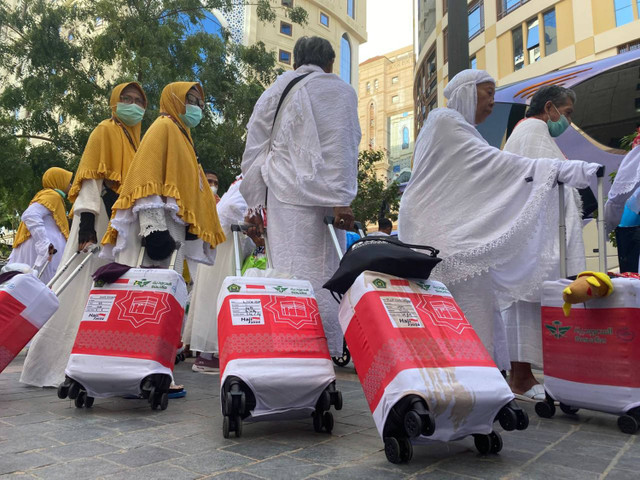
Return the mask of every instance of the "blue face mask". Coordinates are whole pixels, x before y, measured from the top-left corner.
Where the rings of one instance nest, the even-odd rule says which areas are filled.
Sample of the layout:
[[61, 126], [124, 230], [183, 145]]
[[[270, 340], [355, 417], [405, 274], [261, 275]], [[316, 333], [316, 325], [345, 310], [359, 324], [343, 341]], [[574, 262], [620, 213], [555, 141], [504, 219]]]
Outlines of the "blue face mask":
[[141, 122], [146, 110], [135, 104], [127, 104], [119, 102], [116, 108], [116, 116], [126, 125], [131, 127], [136, 125]]
[[201, 121], [203, 112], [198, 106], [188, 104], [185, 106], [186, 110], [185, 114], [179, 114], [180, 118], [188, 128], [193, 128], [197, 126]]
[[555, 138], [561, 135], [570, 125], [570, 124], [565, 115], [561, 115], [557, 109], [554, 104], [556, 111], [561, 117], [556, 121], [551, 121], [551, 119], [547, 120], [548, 129], [551, 136]]

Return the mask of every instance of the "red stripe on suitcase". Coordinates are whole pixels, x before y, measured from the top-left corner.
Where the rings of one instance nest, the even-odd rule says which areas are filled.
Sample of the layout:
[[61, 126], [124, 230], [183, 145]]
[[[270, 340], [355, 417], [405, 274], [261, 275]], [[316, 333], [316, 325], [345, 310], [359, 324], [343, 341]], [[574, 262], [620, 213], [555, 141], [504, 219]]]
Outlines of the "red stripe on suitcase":
[[640, 308], [573, 308], [569, 317], [565, 317], [561, 308], [542, 306], [542, 326], [544, 373], [555, 378], [587, 384], [640, 388]]
[[266, 286], [262, 285], [246, 285], [246, 288], [249, 289], [255, 289], [266, 290]]
[[25, 319], [20, 315], [26, 307], [6, 291], [0, 291], [0, 373], [8, 365], [37, 332], [38, 328]]

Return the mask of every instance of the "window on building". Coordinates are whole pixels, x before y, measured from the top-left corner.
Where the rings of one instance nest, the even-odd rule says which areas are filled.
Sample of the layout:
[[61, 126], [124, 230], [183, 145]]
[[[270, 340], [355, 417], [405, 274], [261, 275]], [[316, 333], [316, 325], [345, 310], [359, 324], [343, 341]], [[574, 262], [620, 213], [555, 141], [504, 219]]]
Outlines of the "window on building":
[[632, 7], [631, 0], [614, 0], [615, 17], [616, 21], [616, 26], [624, 25], [633, 21], [633, 11]]
[[374, 90], [376, 90], [376, 92], [379, 88], [379, 83], [378, 79], [375, 79], [374, 82]]
[[279, 62], [289, 65], [291, 64], [291, 53], [287, 51], [281, 50], [279, 50]]
[[545, 56], [551, 55], [557, 51], [557, 41], [556, 18], [555, 9], [551, 9], [543, 14], [544, 44], [545, 42]]
[[281, 5], [286, 7], [293, 8], [293, 0], [281, 0]]
[[349, 17], [354, 18], [355, 13], [354, 10], [354, 1], [356, 0], [347, 0], [347, 13]]
[[523, 42], [522, 34], [522, 30], [521, 26], [519, 26], [512, 30], [513, 57], [514, 59], [514, 71], [521, 69], [524, 65]]
[[392, 78], [391, 83], [393, 84], [397, 84], [399, 80], [399, 77], [397, 76], [393, 77]]
[[369, 94], [371, 91], [371, 84], [372, 83], [368, 82], [366, 84], [366, 92]]
[[634, 50], [640, 49], [640, 41], [636, 41], [629, 43], [625, 44], [618, 47], [618, 52], [619, 54], [628, 52]]
[[468, 11], [468, 31], [469, 39], [472, 39], [484, 30], [484, 16], [483, 1], [476, 1], [470, 5]]
[[469, 63], [469, 68], [473, 69], [477, 69], [477, 62], [476, 57], [475, 55], [471, 57]]
[[282, 21], [280, 23], [280, 33], [281, 33], [288, 36], [292, 36], [292, 25], [289, 23]]
[[320, 23], [326, 27], [329, 27], [329, 16], [326, 14], [322, 12], [320, 14]]
[[409, 148], [409, 131], [408, 127], [404, 126], [402, 130], [402, 149], [404, 150]]
[[399, 102], [399, 97], [398, 95], [394, 95], [393, 97], [392, 95], [391, 102], [393, 104], [395, 104]]
[[540, 59], [540, 44], [539, 25], [539, 21], [537, 17], [527, 22], [527, 42], [528, 60], [530, 64], [534, 63]]
[[429, 96], [435, 92], [437, 91], [437, 77], [434, 77], [431, 81], [429, 86], [429, 90], [427, 93], [428, 97]]
[[350, 84], [352, 80], [351, 69], [351, 47], [350, 43], [346, 34], [344, 34], [341, 39], [340, 50], [340, 77], [346, 82]]
[[517, 8], [524, 4], [530, 0], [497, 0], [497, 16], [499, 20]]
[[[448, 9], [448, 0], [442, 0], [443, 8], [443, 15], [447, 13]], [[420, 3], [419, 1], [418, 3]]]
[[445, 28], [442, 33], [443, 37], [443, 63], [447, 63], [448, 61], [448, 30], [449, 29]]

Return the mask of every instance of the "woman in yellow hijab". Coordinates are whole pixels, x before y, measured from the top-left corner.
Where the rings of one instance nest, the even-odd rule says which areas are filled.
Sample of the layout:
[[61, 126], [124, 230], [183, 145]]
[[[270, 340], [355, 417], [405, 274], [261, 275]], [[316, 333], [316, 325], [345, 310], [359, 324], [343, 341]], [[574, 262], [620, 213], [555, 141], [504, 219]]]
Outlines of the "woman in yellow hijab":
[[[12, 253], [9, 258], [10, 263], [22, 263], [35, 266], [39, 272], [49, 258], [50, 262], [40, 278], [46, 283], [53, 277], [57, 268], [69, 234], [68, 222], [65, 207], [64, 199], [71, 186], [72, 172], [56, 167], [47, 170], [43, 176], [42, 181], [43, 189], [36, 194], [23, 214], [14, 240]], [[53, 251], [60, 252], [58, 255], [52, 254]]]
[[[215, 246], [225, 240], [218, 218], [213, 194], [197, 158], [190, 131], [200, 122], [204, 105], [204, 92], [197, 82], [176, 82], [166, 86], [161, 94], [160, 115], [148, 130], [134, 158], [127, 176], [121, 188], [119, 199], [113, 207], [114, 213], [108, 230], [103, 239], [104, 246], [101, 256], [116, 259], [120, 263], [134, 266], [139, 254], [141, 237], [145, 238], [146, 253], [143, 265], [167, 266], [168, 260], [176, 246], [176, 242], [180, 242], [175, 268], [178, 273], [182, 271], [184, 258], [187, 262], [212, 264], [215, 258]], [[193, 263], [189, 271], [196, 271]]]
[[[106, 231], [111, 208], [120, 190], [134, 155], [140, 144], [141, 122], [147, 103], [146, 97], [140, 85], [133, 81], [116, 85], [110, 98], [111, 117], [101, 122], [92, 132], [86, 145], [72, 185], [68, 195], [70, 201], [74, 203], [74, 216], [68, 241], [60, 260], [62, 266], [77, 252], [98, 241]], [[23, 367], [21, 381], [34, 386], [58, 386], [64, 379], [64, 371], [69, 357], [92, 282], [90, 274], [105, 263], [94, 255], [60, 297], [60, 308], [34, 338]], [[57, 280], [61, 283], [74, 268], [70, 268]]]

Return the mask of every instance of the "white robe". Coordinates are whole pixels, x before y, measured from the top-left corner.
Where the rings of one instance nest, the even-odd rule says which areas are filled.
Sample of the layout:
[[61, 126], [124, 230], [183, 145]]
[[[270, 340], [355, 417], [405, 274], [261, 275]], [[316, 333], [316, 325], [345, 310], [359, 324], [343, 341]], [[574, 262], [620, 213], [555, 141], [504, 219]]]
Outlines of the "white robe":
[[[532, 160], [492, 148], [475, 128], [457, 111], [449, 108], [440, 108], [431, 112], [417, 139], [412, 175], [401, 201], [399, 219], [399, 239], [407, 243], [430, 245], [440, 250], [442, 261], [433, 271], [432, 277], [445, 283], [481, 339], [501, 368], [508, 366], [506, 338], [494, 330], [494, 325], [500, 325], [500, 307], [518, 300], [539, 300], [541, 283], [553, 267], [553, 234], [543, 227], [558, 224], [558, 208], [553, 195], [558, 179], [571, 186], [584, 187], [598, 168], [597, 164], [549, 159]], [[494, 347], [494, 335], [499, 344]]]
[[[617, 172], [612, 186], [608, 194], [608, 200], [605, 206], [605, 220], [606, 228], [608, 233], [614, 230], [619, 224], [624, 210], [625, 204], [629, 199], [640, 187], [640, 147], [636, 147], [624, 157]], [[630, 206], [633, 210], [634, 206], [640, 209], [640, 197], [636, 196]]]
[[[59, 297], [60, 307], [54, 315], [34, 337], [25, 360], [20, 381], [27, 384], [40, 387], [47, 386], [57, 387], [64, 379], [64, 373], [75, 339], [87, 298], [93, 282], [91, 276], [95, 270], [106, 263], [95, 254]], [[103, 180], [84, 180], [74, 206], [74, 216], [67, 244], [60, 259], [60, 269], [77, 252], [79, 224], [82, 211], [95, 214], [95, 228], [98, 240], [106, 233], [108, 218], [101, 196]], [[60, 285], [82, 260], [84, 256], [79, 256], [55, 284]]]
[[45, 269], [40, 278], [44, 283], [48, 283], [55, 273], [66, 246], [66, 239], [55, 222], [51, 211], [39, 203], [32, 203], [23, 213], [21, 219], [29, 231], [30, 237], [11, 251], [8, 263], [23, 263], [36, 268], [38, 272], [47, 261], [49, 245], [52, 244], [57, 251], [52, 257], [51, 261]]
[[[511, 362], [525, 362], [542, 369], [542, 339], [540, 302], [531, 302], [519, 301], [502, 310], [502, 318], [504, 322], [509, 349], [509, 354]], [[530, 118], [517, 125], [504, 146], [504, 151], [530, 158], [553, 158], [564, 161], [565, 157], [549, 133], [546, 122], [535, 118]], [[579, 193], [574, 189], [565, 187], [565, 215], [567, 230], [567, 275], [576, 275], [586, 269], [582, 231], [582, 207]], [[544, 229], [552, 234], [555, 228], [553, 252], [557, 267], [550, 271], [546, 280], [556, 280], [560, 274], [559, 241], [557, 225], [549, 225]], [[553, 190], [550, 208], [555, 204], [559, 206], [557, 190]], [[534, 258], [522, 258], [521, 262], [538, 261]]]
[[[205, 265], [199, 265], [196, 272], [187, 321], [183, 336], [185, 344], [190, 344], [191, 350], [218, 354], [217, 317], [217, 298], [224, 279], [228, 276], [235, 275], [234, 268], [234, 256], [233, 237], [230, 228], [232, 224], [239, 224], [243, 222], [247, 209], [247, 205], [239, 191], [241, 179], [237, 179], [222, 197], [217, 205], [218, 216], [227, 240], [216, 247], [217, 252], [215, 264], [211, 266]], [[241, 258], [243, 258], [254, 245], [252, 241], [244, 235], [240, 233]]]
[[[357, 97], [352, 87], [333, 74], [326, 74], [317, 66], [305, 65], [292, 72], [285, 72], [258, 100], [248, 125], [247, 143], [242, 162], [243, 181], [241, 191], [251, 210], [265, 206], [268, 186], [268, 224], [272, 262], [275, 269], [312, 283], [319, 306], [331, 354], [337, 355], [342, 353], [342, 335], [338, 320], [338, 305], [322, 287], [338, 267], [339, 260], [322, 217], [332, 213], [332, 207], [350, 205], [356, 194], [358, 151], [361, 135], [357, 110]], [[276, 109], [285, 88], [295, 77], [306, 73], [314, 74], [306, 84], [289, 95], [281, 108], [270, 151], [271, 132]], [[344, 242], [344, 232], [340, 232], [341, 241]]]

